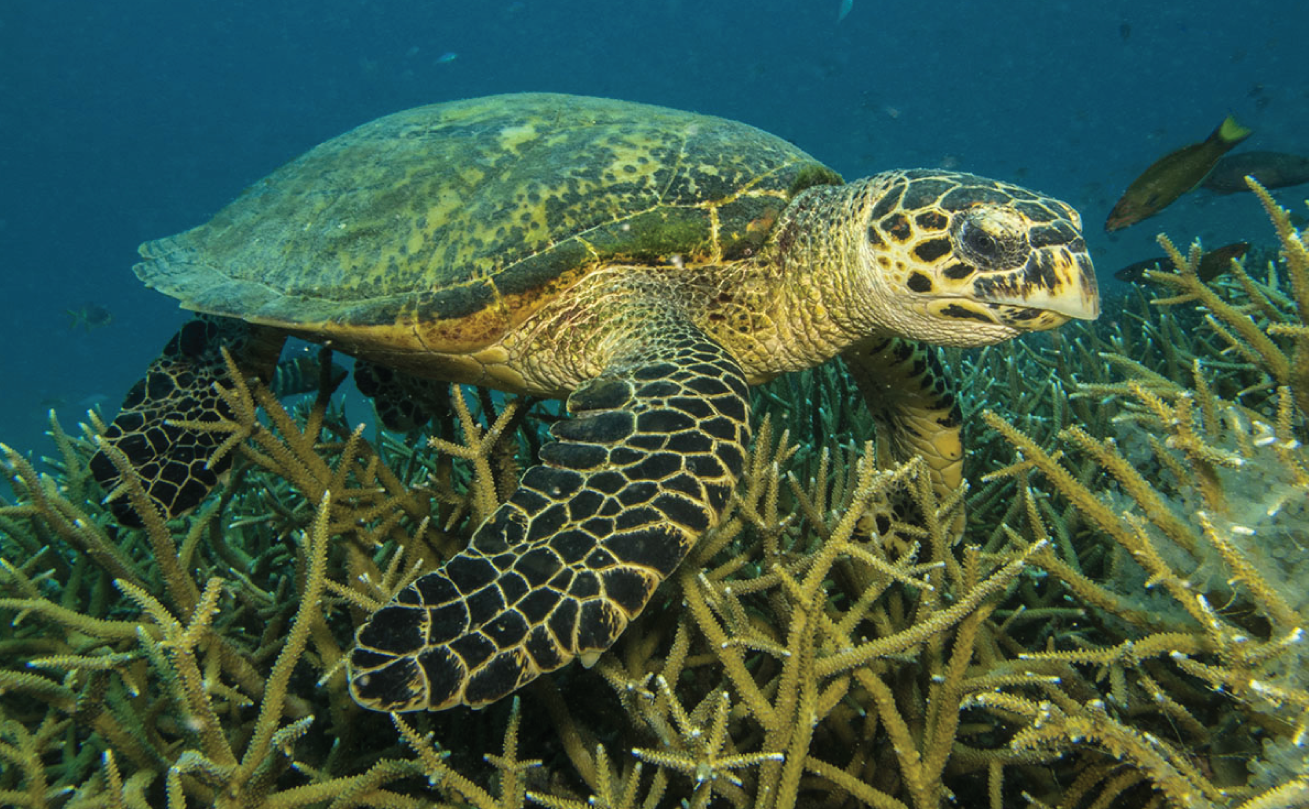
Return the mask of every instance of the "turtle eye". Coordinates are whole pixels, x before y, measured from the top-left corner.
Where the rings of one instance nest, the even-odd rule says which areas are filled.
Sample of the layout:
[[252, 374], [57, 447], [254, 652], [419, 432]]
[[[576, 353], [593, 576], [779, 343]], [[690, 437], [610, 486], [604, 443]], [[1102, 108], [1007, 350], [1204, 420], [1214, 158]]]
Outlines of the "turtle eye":
[[1014, 268], [1027, 260], [1030, 247], [1025, 230], [1025, 223], [1020, 214], [1010, 209], [988, 207], [972, 209], [953, 224], [952, 237], [960, 256], [983, 272], [992, 272]]
[[965, 223], [960, 232], [960, 238], [965, 247], [975, 255], [981, 258], [995, 258], [1000, 250], [995, 238], [981, 227], [970, 223]]

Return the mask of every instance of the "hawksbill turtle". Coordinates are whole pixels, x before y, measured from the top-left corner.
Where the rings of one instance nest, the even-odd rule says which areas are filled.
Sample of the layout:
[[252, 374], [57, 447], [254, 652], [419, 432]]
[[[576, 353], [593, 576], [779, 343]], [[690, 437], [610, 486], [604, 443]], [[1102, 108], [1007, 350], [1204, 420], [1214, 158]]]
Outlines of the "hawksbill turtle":
[[[220, 438], [176, 423], [222, 416], [216, 385], [231, 383], [218, 347], [227, 345], [241, 373], [267, 379], [289, 334], [356, 356], [362, 387], [382, 392], [398, 379], [440, 380], [566, 399], [567, 414], [511, 496], [478, 527], [467, 548], [402, 591], [358, 628], [348, 663], [351, 693], [363, 707], [391, 711], [484, 706], [578, 657], [588, 665], [611, 645], [703, 534], [717, 523], [741, 472], [750, 438], [748, 386], [842, 356], [899, 453], [923, 453], [942, 493], [961, 483], [960, 417], [930, 345], [979, 346], [1098, 315], [1098, 289], [1076, 211], [1064, 202], [1003, 182], [940, 169], [890, 171], [849, 183], [789, 142], [742, 123], [635, 103], [555, 94], [514, 94], [431, 105], [388, 115], [318, 146], [258, 182], [201, 227], [142, 245], [137, 277], [200, 314], [181, 329], [128, 396], [103, 440], [123, 451], [160, 511], [173, 517], [197, 505], [218, 481], [225, 463], [207, 464]], [[102, 485], [116, 486], [119, 474], [102, 450], [91, 464]], [[114, 504], [121, 521], [140, 524], [130, 505]]]

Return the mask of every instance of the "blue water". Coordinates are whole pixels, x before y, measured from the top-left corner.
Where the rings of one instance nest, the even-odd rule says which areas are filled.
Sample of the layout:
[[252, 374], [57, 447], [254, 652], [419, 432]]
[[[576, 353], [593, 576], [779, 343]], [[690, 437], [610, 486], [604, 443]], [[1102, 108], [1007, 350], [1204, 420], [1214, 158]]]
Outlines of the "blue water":
[[[178, 0], [4, 0], [0, 16], [0, 439], [22, 450], [48, 451], [41, 434], [50, 405], [69, 423], [88, 405], [102, 400], [110, 411], [184, 317], [170, 300], [141, 287], [130, 271], [137, 244], [200, 224], [252, 182], [315, 144], [379, 115], [424, 103], [500, 92], [545, 90], [613, 96], [735, 117], [787, 137], [851, 178], [893, 167], [946, 165], [1020, 182], [1064, 198], [1081, 208], [1103, 283], [1115, 267], [1158, 252], [1152, 237], [1162, 228], [1181, 241], [1199, 235], [1211, 247], [1240, 238], [1271, 237], [1251, 198], [1193, 194], [1151, 221], [1109, 238], [1100, 228], [1114, 199], [1134, 176], [1163, 152], [1204, 137], [1229, 112], [1257, 131], [1245, 148], [1309, 152], [1309, 78], [1302, 34], [1309, 29], [1309, 3], [1299, 0], [1229, 2], [1116, 0], [899, 3], [862, 0], [838, 23], [839, 0], [659, 0], [623, 3], [592, 0], [312, 0], [195, 2]], [[115, 322], [93, 332], [70, 330], [64, 311], [89, 302], [110, 308]], [[1308, 186], [1279, 195], [1301, 211]]]

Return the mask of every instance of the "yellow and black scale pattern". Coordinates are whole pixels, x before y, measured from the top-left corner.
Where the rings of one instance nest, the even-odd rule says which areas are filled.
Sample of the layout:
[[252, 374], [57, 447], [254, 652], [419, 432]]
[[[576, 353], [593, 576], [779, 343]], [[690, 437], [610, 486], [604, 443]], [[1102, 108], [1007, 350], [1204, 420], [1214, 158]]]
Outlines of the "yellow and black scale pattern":
[[879, 174], [885, 185], [877, 191], [877, 200], [868, 213], [867, 240], [879, 253], [877, 260], [887, 272], [898, 276], [907, 291], [920, 295], [942, 294], [942, 300], [933, 312], [940, 317], [983, 323], [1001, 322], [1026, 330], [1049, 328], [1068, 319], [1038, 305], [983, 303], [989, 299], [1026, 300], [1083, 290], [1092, 309], [1098, 291], [1093, 266], [1080, 230], [1080, 215], [1065, 203], [1012, 184], [957, 172], [916, 169]]
[[[220, 348], [226, 346], [245, 372], [264, 379], [271, 378], [286, 335], [226, 318], [200, 316], [187, 323], [169, 342], [126, 396], [120, 410], [102, 439], [123, 453], [134, 469], [149, 498], [159, 506], [165, 519], [183, 513], [197, 505], [221, 479], [231, 465], [231, 454], [212, 464], [208, 460], [226, 437], [223, 433], [185, 429], [169, 421], [216, 421], [232, 416], [214, 385], [232, 385]], [[121, 474], [103, 449], [93, 456], [89, 466], [95, 478], [109, 492], [121, 484]], [[138, 528], [144, 523], [125, 495], [109, 503], [116, 518], [124, 525]]]
[[502, 698], [540, 674], [557, 669], [577, 657], [591, 664], [644, 608], [658, 584], [672, 573], [701, 535], [715, 524], [742, 470], [749, 438], [747, 386], [741, 369], [726, 351], [672, 309], [661, 313], [652, 300], [652, 316], [639, 329], [648, 338], [630, 345], [630, 353], [567, 398], [570, 419], [552, 427], [554, 441], [543, 446], [540, 464], [526, 471], [516, 492], [483, 523], [466, 548], [437, 571], [424, 575], [368, 620], [350, 656], [351, 688], [357, 702], [380, 711], [437, 710], [461, 704], [479, 707]]

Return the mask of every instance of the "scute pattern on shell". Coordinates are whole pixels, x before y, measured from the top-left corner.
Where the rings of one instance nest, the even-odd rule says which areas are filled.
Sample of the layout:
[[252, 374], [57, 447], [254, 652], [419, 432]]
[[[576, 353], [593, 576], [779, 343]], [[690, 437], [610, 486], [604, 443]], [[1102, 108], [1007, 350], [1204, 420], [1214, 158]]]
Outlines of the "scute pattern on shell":
[[353, 327], [403, 325], [470, 316], [493, 305], [513, 307], [518, 298], [540, 299], [590, 265], [616, 261], [651, 263], [679, 254], [689, 259], [734, 253], [717, 235], [756, 238], [747, 226], [767, 210], [784, 208], [786, 191], [802, 169], [817, 162], [785, 141], [741, 123], [645, 105], [550, 94], [519, 94], [426, 106], [383, 117], [324, 143], [254, 185], [208, 223], [183, 234], [143, 245], [138, 273], [146, 283], [202, 311], [330, 334], [333, 323]]

